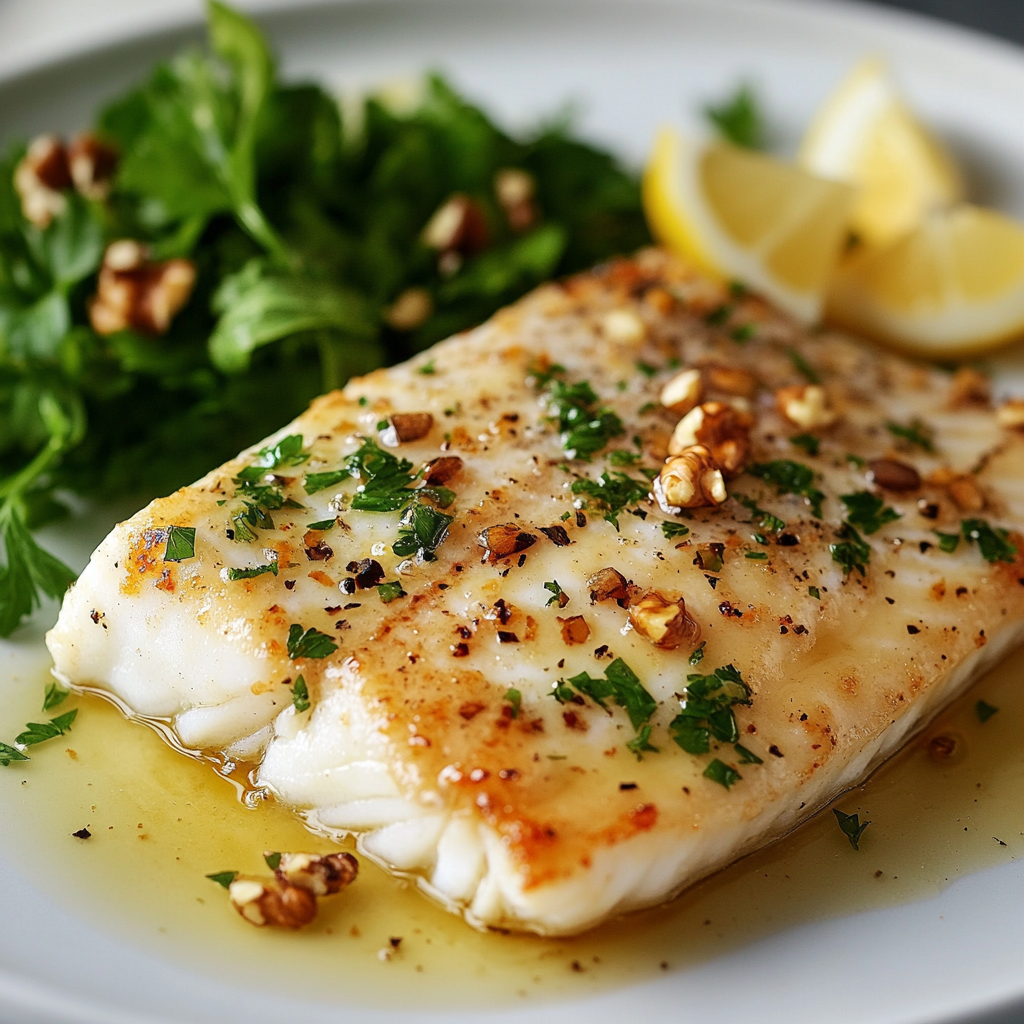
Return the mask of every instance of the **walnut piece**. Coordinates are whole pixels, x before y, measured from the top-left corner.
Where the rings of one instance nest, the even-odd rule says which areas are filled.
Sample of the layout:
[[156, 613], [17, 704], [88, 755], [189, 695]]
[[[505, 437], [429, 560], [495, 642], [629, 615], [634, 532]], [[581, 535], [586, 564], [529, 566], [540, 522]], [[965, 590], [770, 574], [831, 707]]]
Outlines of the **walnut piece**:
[[901, 492], [917, 490], [921, 485], [921, 476], [913, 466], [894, 459], [877, 459], [868, 463], [867, 474], [869, 481], [886, 490], [897, 492]]
[[720, 469], [730, 477], [740, 472], [749, 457], [751, 449], [750, 430], [753, 420], [750, 414], [723, 402], [710, 401], [694, 408], [677, 423], [669, 442], [668, 451], [671, 456], [679, 455], [684, 451], [697, 445], [705, 447], [711, 454]]
[[521, 232], [530, 228], [538, 220], [538, 213], [535, 203], [536, 182], [533, 176], [527, 172], [516, 168], [503, 168], [496, 173], [494, 184], [496, 197], [505, 214], [510, 227], [514, 232]]
[[150, 261], [145, 247], [134, 240], [120, 240], [110, 244], [105, 253], [98, 280], [97, 293], [89, 304], [89, 320], [97, 334], [106, 335], [130, 328], [146, 334], [156, 335], [167, 332], [173, 318], [187, 302], [195, 283], [196, 274], [194, 266], [189, 260], [174, 259], [163, 262]]
[[711, 390], [722, 392], [729, 395], [750, 399], [756, 394], [758, 386], [758, 380], [753, 374], [743, 368], [726, 366], [721, 364], [711, 364], [703, 367], [703, 374], [706, 385]]
[[986, 406], [990, 403], [991, 389], [989, 377], [969, 367], [962, 367], [956, 371], [951, 380], [947, 403], [953, 408], [960, 408], [973, 405]]
[[388, 417], [389, 427], [387, 434], [393, 433], [393, 438], [383, 437], [384, 443], [405, 443], [420, 440], [428, 434], [433, 426], [434, 420], [432, 414], [424, 412], [415, 412], [411, 413], [394, 413]]
[[728, 496], [722, 471], [709, 450], [701, 445], [695, 445], [667, 460], [653, 486], [653, 493], [663, 511], [671, 515], [677, 514], [681, 509], [722, 505]]
[[647, 334], [647, 329], [643, 320], [634, 310], [622, 308], [613, 310], [605, 314], [601, 321], [601, 330], [605, 337], [612, 342], [629, 346], [638, 346], [643, 343]]
[[424, 479], [427, 486], [439, 486], [445, 484], [460, 472], [463, 467], [463, 460], [457, 456], [443, 456], [430, 461], [425, 468]]
[[1024, 398], [1011, 398], [1004, 402], [996, 411], [996, 420], [999, 425], [1006, 428], [1020, 430], [1024, 429]]
[[687, 369], [682, 371], [669, 380], [662, 388], [659, 396], [660, 404], [678, 415], [683, 416], [695, 407], [701, 400], [703, 389], [702, 379], [700, 371], [695, 369]]
[[433, 301], [429, 291], [420, 287], [409, 287], [400, 294], [387, 312], [385, 318], [387, 324], [396, 330], [406, 332], [418, 328], [429, 318], [433, 311]]
[[18, 164], [14, 173], [14, 186], [21, 201], [22, 212], [26, 220], [43, 229], [66, 209], [66, 199], [62, 192], [73, 184], [65, 146], [59, 137], [54, 135], [42, 135], [35, 138], [28, 147], [25, 157]]
[[81, 133], [74, 138], [68, 148], [67, 153], [70, 175], [76, 190], [82, 195], [90, 200], [99, 201], [105, 200], [108, 196], [118, 161], [118, 151], [89, 133]]
[[519, 553], [533, 546], [537, 540], [536, 536], [522, 530], [514, 524], [502, 524], [487, 528], [478, 536], [478, 543], [485, 551], [485, 560], [492, 562]]
[[612, 567], [604, 567], [587, 580], [590, 593], [590, 599], [592, 603], [614, 600], [624, 608], [630, 597], [629, 586], [624, 576]]
[[582, 614], [566, 618], [557, 617], [561, 630], [562, 639], [565, 644], [571, 646], [585, 643], [590, 635], [590, 628]]
[[792, 423], [805, 430], [822, 429], [832, 425], [839, 417], [831, 406], [825, 388], [815, 384], [787, 386], [778, 390], [775, 397], [778, 411]]
[[355, 857], [346, 852], [321, 855], [301, 853], [285, 853], [281, 855], [275, 874], [280, 883], [305, 890], [317, 897], [337, 894], [353, 882], [358, 874], [359, 864]]
[[674, 649], [684, 645], [695, 647], [700, 640], [700, 626], [687, 615], [684, 599], [670, 600], [655, 590], [644, 594], [631, 604], [628, 612], [629, 620], [636, 632], [650, 641], [659, 648]]
[[461, 255], [470, 255], [480, 252], [489, 244], [489, 233], [485, 217], [478, 204], [464, 194], [455, 194], [436, 211], [426, 225], [421, 236], [424, 244], [443, 253], [457, 253]]
[[240, 878], [231, 882], [229, 888], [229, 899], [240, 915], [250, 923], [259, 927], [274, 926], [292, 929], [298, 929], [311, 922], [317, 915], [317, 897], [306, 889], [269, 880], [260, 880]]
[[977, 512], [983, 510], [986, 504], [985, 496], [974, 478], [968, 475], [962, 475], [951, 481], [947, 486], [947, 491], [954, 502], [961, 511], [968, 512]]

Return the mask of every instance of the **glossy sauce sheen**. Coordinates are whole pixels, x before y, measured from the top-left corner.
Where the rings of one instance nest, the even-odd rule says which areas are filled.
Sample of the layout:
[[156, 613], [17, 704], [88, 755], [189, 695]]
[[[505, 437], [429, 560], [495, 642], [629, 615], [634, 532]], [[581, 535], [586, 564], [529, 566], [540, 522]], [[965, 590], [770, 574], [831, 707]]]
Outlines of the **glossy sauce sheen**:
[[[869, 782], [841, 798], [834, 806], [872, 821], [855, 853], [827, 811], [780, 842], [720, 872], [663, 908], [626, 917], [572, 940], [477, 932], [363, 858], [360, 877], [346, 893], [322, 902], [319, 919], [301, 934], [251, 928], [229, 908], [225, 891], [203, 876], [225, 869], [262, 872], [262, 850], [330, 850], [333, 845], [309, 834], [291, 814], [271, 802], [247, 809], [238, 787], [211, 772], [207, 764], [182, 757], [147, 727], [125, 722], [118, 710], [99, 698], [73, 697], [59, 709], [81, 708], [71, 734], [34, 749], [32, 762], [0, 769], [0, 807], [5, 825], [5, 852], [35, 884], [100, 927], [203, 972], [215, 961], [221, 978], [250, 967], [256, 957], [276, 965], [274, 973], [247, 972], [248, 982], [311, 998], [365, 1005], [431, 1008], [492, 1007], [584, 995], [687, 967], [802, 922], [831, 918], [932, 896], [962, 876], [1024, 855], [1024, 751], [1018, 728], [1024, 717], [1024, 652], [1018, 652], [979, 682]], [[0, 734], [7, 735], [39, 716], [43, 680], [27, 675], [14, 682], [0, 709]], [[929, 746], [939, 736], [956, 739], [954, 756], [936, 761]], [[979, 698], [1000, 709], [983, 725], [974, 710]], [[393, 936], [402, 938], [398, 954], [383, 962], [378, 955]], [[83, 841], [70, 835], [87, 824], [93, 837]]]

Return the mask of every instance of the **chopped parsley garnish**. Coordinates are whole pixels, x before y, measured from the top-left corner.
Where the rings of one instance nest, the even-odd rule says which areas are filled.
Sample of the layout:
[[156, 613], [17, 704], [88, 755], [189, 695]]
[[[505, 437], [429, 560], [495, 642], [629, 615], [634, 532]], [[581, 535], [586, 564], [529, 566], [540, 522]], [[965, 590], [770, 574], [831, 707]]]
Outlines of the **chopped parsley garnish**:
[[756, 560], [767, 560], [768, 556], [767, 552], [755, 551], [749, 551], [745, 553], [745, 559]]
[[424, 503], [416, 502], [408, 507], [401, 519], [398, 538], [392, 546], [392, 552], [401, 557], [416, 555], [424, 561], [436, 561], [436, 551], [446, 539], [454, 517], [440, 511]]
[[867, 460], [853, 453], [846, 453], [845, 458], [848, 463], [859, 469], [863, 469], [867, 464]]
[[804, 497], [810, 505], [814, 516], [821, 518], [824, 493], [813, 487], [814, 475], [813, 471], [805, 465], [791, 460], [775, 460], [767, 463], [756, 463], [747, 468], [750, 474], [776, 486], [780, 494], [792, 494]]
[[756, 94], [750, 84], [742, 84], [732, 96], [719, 104], [709, 104], [703, 109], [707, 119], [725, 140], [741, 147], [754, 150], [765, 149], [766, 134], [763, 114]]
[[336, 650], [338, 646], [331, 637], [311, 627], [303, 631], [303, 627], [296, 623], [290, 626], [287, 642], [287, 648], [289, 659], [296, 660], [303, 658], [320, 659], [328, 656]]
[[70, 690], [62, 687], [55, 682], [51, 682], [45, 689], [44, 700], [41, 711], [49, 711], [63, 703], [70, 694]]
[[935, 451], [931, 430], [922, 420], [916, 419], [909, 424], [900, 424], [893, 421], [888, 421], [885, 426], [893, 436], [921, 448], [925, 451], [931, 453]]
[[377, 591], [380, 598], [384, 604], [388, 604], [397, 599], [407, 596], [399, 580], [380, 583], [377, 587]]
[[734, 308], [732, 304], [723, 304], [710, 311], [705, 317], [705, 322], [712, 326], [722, 326], [727, 322], [734, 312]]
[[994, 715], [999, 712], [999, 708], [989, 704], [983, 700], [978, 700], [975, 705], [975, 711], [980, 723], [985, 723]]
[[274, 559], [266, 564], [245, 568], [236, 568], [232, 567], [227, 570], [227, 580], [233, 581], [257, 578], [258, 577], [269, 573], [277, 576], [279, 572], [278, 559]]
[[303, 464], [310, 458], [309, 454], [303, 450], [303, 437], [299, 433], [287, 436], [275, 444], [265, 447], [258, 452], [254, 462], [239, 474], [240, 479], [246, 479], [246, 475], [252, 469], [271, 470]]
[[296, 711], [300, 713], [308, 710], [311, 705], [309, 698], [308, 688], [303, 676], [299, 675], [296, 679], [293, 685], [289, 687], [292, 697], [292, 703]]
[[763, 760], [743, 745], [736, 743], [734, 749], [739, 757], [741, 764], [763, 764]]
[[510, 704], [511, 716], [513, 720], [518, 719], [521, 707], [522, 699], [522, 693], [517, 689], [511, 688], [506, 691], [503, 699]]
[[961, 531], [965, 540], [970, 543], [977, 542], [982, 555], [990, 564], [999, 561], [1013, 563], [1018, 549], [1008, 540], [1009, 532], [1001, 528], [994, 528], [984, 520], [975, 518], [961, 521]]
[[337, 524], [337, 518], [332, 518], [330, 519], [322, 520], [309, 524], [306, 528], [307, 530], [316, 531], [326, 531], [334, 528]]
[[747, 323], [734, 327], [730, 332], [730, 338], [738, 343], [742, 344], [750, 340], [756, 333], [756, 328], [753, 324]]
[[867, 491], [860, 491], [851, 494], [841, 495], [840, 499], [848, 509], [847, 522], [869, 535], [878, 531], [882, 526], [899, 519], [901, 515], [892, 508], [885, 506], [883, 499], [874, 495]]
[[610, 699], [625, 710], [639, 739], [641, 729], [657, 709], [657, 703], [623, 659], [618, 658], [605, 669], [604, 679], [592, 677], [586, 672], [582, 672], [565, 680], [559, 680], [551, 694], [561, 703], [574, 700], [573, 690], [592, 700], [602, 708], [606, 708], [606, 701]]
[[645, 724], [638, 731], [635, 737], [626, 743], [627, 749], [634, 753], [638, 760], [643, 760], [643, 752], [651, 752], [658, 753], [660, 749], [650, 744], [650, 738], [652, 727], [650, 724]]
[[[256, 501], [243, 501], [243, 506], [241, 510], [233, 514], [231, 521], [235, 540], [241, 542], [250, 542], [257, 539], [258, 533], [261, 529], [270, 530], [274, 529], [274, 520], [265, 507]], [[283, 498], [278, 491], [277, 496], [281, 499], [281, 503], [274, 506], [279, 509], [283, 504]], [[268, 492], [276, 490], [271, 488], [264, 488]]]
[[0, 741], [0, 766], [7, 767], [14, 761], [28, 761], [29, 757], [14, 747]]
[[641, 460], [643, 454], [636, 452], [631, 452], [627, 450], [614, 450], [608, 453], [607, 457], [609, 464], [617, 466], [629, 466], [634, 465]]
[[545, 590], [549, 591], [552, 595], [547, 601], [545, 606], [548, 607], [557, 602], [559, 608], [564, 608], [569, 600], [568, 596], [564, 592], [557, 581], [548, 581], [543, 584]]
[[604, 511], [603, 518], [619, 530], [618, 516], [627, 506], [645, 500], [649, 493], [649, 484], [645, 481], [639, 481], [620, 471], [606, 470], [596, 480], [588, 479], [578, 479], [573, 482], [571, 489], [573, 494], [585, 494], [589, 497], [588, 506]]
[[638, 360], [635, 364], [637, 370], [642, 374], [648, 378], [653, 378], [659, 371], [658, 367], [656, 367], [643, 361]]
[[45, 723], [28, 723], [25, 730], [16, 737], [15, 742], [20, 745], [25, 746], [35, 745], [63, 735], [70, 729], [78, 713], [76, 708], [64, 714], [56, 717]]
[[663, 521], [660, 525], [664, 537], [668, 540], [672, 540], [684, 537], [688, 535], [690, 531], [689, 527], [682, 523], [671, 521]]
[[170, 526], [167, 535], [166, 550], [164, 556], [164, 561], [173, 561], [178, 562], [195, 557], [195, 538], [196, 532], [195, 528], [188, 527]]
[[841, 830], [848, 839], [854, 850], [859, 850], [859, 841], [864, 831], [871, 822], [867, 821], [860, 823], [858, 814], [849, 815], [833, 807], [833, 812]]
[[435, 360], [431, 359], [421, 367], [418, 369], [418, 373], [422, 375], [435, 375], [437, 371], [436, 372]]
[[269, 869], [276, 872], [280, 864], [282, 856], [281, 852], [270, 852], [264, 854], [264, 859]]
[[808, 594], [813, 598], [820, 601], [821, 597], [820, 591], [818, 587], [812, 585], [808, 587]]
[[750, 689], [744, 681], [741, 674], [733, 665], [718, 667], [711, 675], [691, 674], [687, 676], [687, 685], [681, 699], [681, 711], [668, 726], [673, 739], [683, 750], [696, 755], [709, 753], [711, 737], [721, 742], [736, 743], [740, 735], [733, 710], [736, 705], [748, 706], [752, 703]]
[[845, 575], [849, 575], [853, 569], [857, 569], [862, 577], [866, 575], [866, 566], [870, 560], [871, 548], [863, 539], [856, 529], [848, 523], [844, 523], [838, 532], [839, 541], [828, 546], [833, 560], [843, 568]]
[[958, 533], [954, 534], [945, 533], [940, 531], [934, 531], [939, 539], [939, 546], [941, 551], [945, 553], [952, 553], [956, 551], [960, 542], [960, 536]]
[[213, 881], [225, 889], [229, 889], [230, 885], [238, 876], [239, 872], [235, 871], [225, 871], [206, 875], [206, 878]]
[[739, 772], [716, 757], [707, 766], [702, 774], [706, 778], [723, 786], [727, 789], [731, 788], [734, 784], [742, 779]]
[[788, 347], [787, 353], [794, 367], [810, 384], [817, 385], [821, 385], [821, 379], [819, 375], [802, 354], [795, 347]]
[[564, 368], [553, 367], [548, 370], [542, 385], [546, 393], [545, 399], [549, 413], [558, 424], [563, 448], [571, 458], [586, 460], [606, 446], [612, 438], [620, 436], [625, 432], [621, 419], [609, 408], [599, 404], [599, 399], [588, 382], [579, 382], [570, 385], [559, 379], [559, 374], [564, 373]]
[[[733, 497], [753, 514], [752, 524], [769, 533], [776, 534], [785, 529], [786, 523], [775, 515], [761, 508], [754, 500], [736, 492]], [[758, 542], [764, 543], [763, 539]]]
[[702, 662], [707, 641], [706, 640], [701, 642], [697, 648], [691, 653], [688, 660], [690, 665], [695, 667]]
[[820, 451], [820, 439], [811, 434], [807, 433], [803, 433], [790, 437], [789, 440], [791, 444], [802, 449], [812, 456], [817, 456]]

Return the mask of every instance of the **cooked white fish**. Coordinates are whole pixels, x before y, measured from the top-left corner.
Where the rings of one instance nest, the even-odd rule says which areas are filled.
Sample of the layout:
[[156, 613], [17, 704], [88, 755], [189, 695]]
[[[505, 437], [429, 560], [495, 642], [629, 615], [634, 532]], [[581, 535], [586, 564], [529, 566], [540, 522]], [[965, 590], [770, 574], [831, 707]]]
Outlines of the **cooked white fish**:
[[361, 851], [392, 870], [417, 876], [423, 888], [477, 924], [568, 935], [617, 913], [653, 904], [791, 829], [863, 778], [1024, 635], [1024, 433], [1000, 427], [978, 375], [949, 376], [831, 335], [808, 335], [757, 297], [728, 290], [655, 250], [538, 291], [481, 326], [401, 366], [376, 372], [322, 398], [279, 434], [115, 528], [69, 594], [48, 641], [60, 680], [108, 690], [140, 716], [167, 721], [184, 747], [255, 767], [255, 782], [326, 834], [358, 833]]

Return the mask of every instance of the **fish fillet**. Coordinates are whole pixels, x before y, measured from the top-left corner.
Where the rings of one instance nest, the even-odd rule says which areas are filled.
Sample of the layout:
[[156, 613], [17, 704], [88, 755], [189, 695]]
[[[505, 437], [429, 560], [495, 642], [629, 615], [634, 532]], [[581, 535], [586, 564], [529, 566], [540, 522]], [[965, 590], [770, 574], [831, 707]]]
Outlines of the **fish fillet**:
[[[1001, 428], [989, 402], [958, 379], [830, 334], [809, 334], [759, 298], [713, 283], [656, 249], [538, 290], [476, 329], [325, 396], [272, 438], [114, 528], [68, 595], [48, 642], [60, 680], [109, 692], [140, 717], [166, 722], [182, 746], [218, 761], [252, 765], [254, 783], [328, 836], [357, 835], [360, 850], [479, 925], [569, 935], [621, 912], [652, 905], [790, 830], [862, 779], [1024, 636], [1024, 433]], [[749, 429], [750, 447], [724, 475], [725, 503], [683, 510], [648, 494], [687, 401], [659, 404], [663, 386], [687, 369], [699, 369], [703, 400], [727, 406]], [[834, 422], [812, 409], [807, 430], [782, 416], [780, 390], [804, 385], [819, 378]]]

